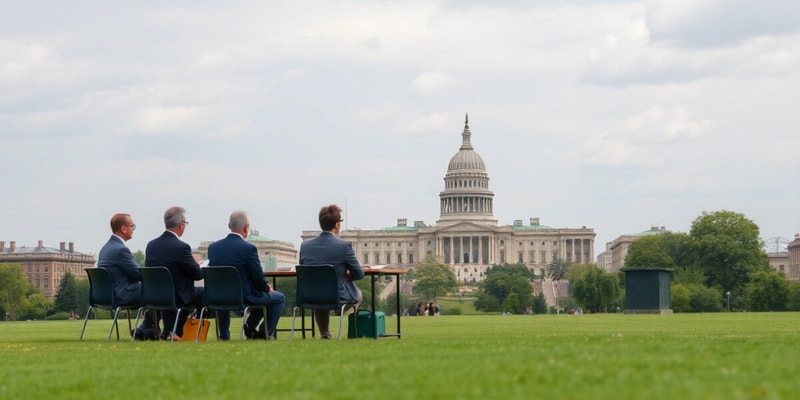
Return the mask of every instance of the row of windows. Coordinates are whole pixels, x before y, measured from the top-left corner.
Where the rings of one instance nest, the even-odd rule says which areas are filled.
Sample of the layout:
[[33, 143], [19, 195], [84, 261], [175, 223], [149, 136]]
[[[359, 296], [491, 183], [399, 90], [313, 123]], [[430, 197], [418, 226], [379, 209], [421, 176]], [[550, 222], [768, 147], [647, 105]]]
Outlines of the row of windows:
[[[385, 243], [387, 247], [391, 247], [393, 242], [387, 242]], [[379, 247], [380, 245], [380, 243], [378, 242], [374, 242], [374, 247]], [[414, 243], [413, 242], [409, 242], [408, 245], [409, 247], [413, 247]], [[370, 244], [365, 242], [364, 245], [364, 247], [368, 247], [369, 245]], [[401, 246], [405, 243], [400, 242], [399, 245]]]
[[[369, 252], [363, 252], [363, 260], [362, 262], [366, 265], [389, 264], [395, 263], [398, 264], [404, 264], [404, 260], [403, 253], [400, 252], [396, 253], [396, 258], [394, 262], [392, 259], [392, 252], [385, 252], [383, 260], [382, 261], [380, 252], [376, 252], [372, 253], [372, 260]], [[414, 264], [414, 253], [408, 253], [406, 258], [408, 264]]]
[[484, 180], [448, 180], [446, 183], [446, 188], [488, 188], [488, 181]]

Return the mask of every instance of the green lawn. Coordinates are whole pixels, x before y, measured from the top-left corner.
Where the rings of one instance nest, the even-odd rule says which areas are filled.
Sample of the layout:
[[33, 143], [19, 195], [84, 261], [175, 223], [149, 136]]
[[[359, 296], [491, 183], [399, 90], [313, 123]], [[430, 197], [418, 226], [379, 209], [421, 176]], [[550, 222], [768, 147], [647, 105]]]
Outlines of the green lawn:
[[[636, 315], [607, 314], [574, 316], [564, 315], [479, 315], [402, 318], [403, 339], [390, 338], [329, 341], [296, 338], [292, 343], [282, 331], [277, 341], [220, 342], [192, 343], [105, 341], [109, 320], [92, 321], [84, 342], [77, 341], [83, 321], [0, 322], [0, 399], [55, 398], [83, 399], [133, 397], [164, 399], [206, 398], [223, 399], [544, 399], [785, 399], [800, 397], [800, 313], [722, 313], [714, 314]], [[387, 331], [395, 330], [393, 317], [387, 317]], [[280, 327], [289, 327], [290, 318], [283, 318]]]

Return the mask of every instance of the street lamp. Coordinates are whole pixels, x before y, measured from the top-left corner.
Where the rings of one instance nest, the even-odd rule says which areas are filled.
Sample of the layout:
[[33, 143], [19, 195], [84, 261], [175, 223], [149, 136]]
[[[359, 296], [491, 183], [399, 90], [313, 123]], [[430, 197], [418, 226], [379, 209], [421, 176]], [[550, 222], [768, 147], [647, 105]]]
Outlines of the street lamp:
[[727, 300], [727, 311], [730, 312], [730, 300], [731, 292], [729, 291], [726, 292]]

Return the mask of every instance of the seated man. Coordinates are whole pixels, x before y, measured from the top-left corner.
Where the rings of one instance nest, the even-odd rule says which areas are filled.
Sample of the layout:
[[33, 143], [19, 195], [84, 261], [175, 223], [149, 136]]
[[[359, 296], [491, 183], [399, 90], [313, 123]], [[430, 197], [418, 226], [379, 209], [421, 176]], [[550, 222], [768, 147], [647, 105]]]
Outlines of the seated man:
[[[201, 307], [203, 298], [203, 287], [194, 287], [194, 282], [202, 279], [202, 272], [196, 259], [192, 254], [190, 245], [180, 239], [184, 232], [188, 223], [185, 217], [185, 209], [181, 207], [171, 207], [164, 213], [165, 230], [162, 235], [148, 242], [145, 253], [146, 257], [145, 263], [147, 267], [162, 266], [170, 270], [175, 288], [176, 298], [176, 303], [178, 307], [192, 306]], [[182, 314], [176, 328], [176, 332], [171, 332], [176, 318], [176, 312], [166, 312], [162, 313], [163, 326], [161, 337], [167, 339], [173, 334], [178, 341], [183, 334], [183, 326], [188, 316], [186, 312]]]
[[[341, 209], [336, 205], [331, 205], [322, 208], [319, 213], [319, 222], [322, 232], [318, 237], [302, 242], [299, 254], [300, 265], [313, 265], [328, 264], [333, 266], [337, 275], [339, 286], [339, 294], [341, 301], [348, 303], [360, 303], [362, 299], [361, 292], [353, 281], [362, 279], [365, 275], [363, 269], [357, 259], [351, 243], [341, 239], [336, 236], [339, 232], [341, 224]], [[330, 310], [314, 310], [314, 314], [319, 330], [321, 338], [328, 339], [332, 338], [329, 328]]]
[[[277, 326], [283, 307], [285, 299], [283, 293], [273, 290], [265, 280], [256, 247], [245, 240], [249, 231], [249, 219], [245, 211], [234, 211], [230, 216], [228, 227], [231, 231], [226, 237], [211, 244], [208, 249], [209, 266], [232, 266], [238, 269], [242, 282], [244, 301], [246, 305], [265, 305], [267, 309], [267, 315], [261, 329], [257, 329], [259, 322], [263, 317], [263, 311], [259, 309], [253, 309], [250, 313], [246, 322], [245, 331], [247, 338], [274, 339], [276, 334]], [[221, 339], [227, 340], [230, 336], [230, 321], [228, 312], [219, 312], [218, 324]]]
[[[112, 218], [110, 222], [112, 235], [100, 251], [98, 257], [97, 267], [107, 269], [114, 284], [114, 296], [120, 304], [140, 304], [141, 286], [140, 280], [139, 267], [125, 243], [132, 238], [136, 226], [129, 214], [117, 213]], [[132, 336], [136, 333], [139, 338], [155, 338], [155, 327], [152, 316], [148, 315], [144, 318], [141, 326], [136, 328], [136, 332], [131, 332]]]

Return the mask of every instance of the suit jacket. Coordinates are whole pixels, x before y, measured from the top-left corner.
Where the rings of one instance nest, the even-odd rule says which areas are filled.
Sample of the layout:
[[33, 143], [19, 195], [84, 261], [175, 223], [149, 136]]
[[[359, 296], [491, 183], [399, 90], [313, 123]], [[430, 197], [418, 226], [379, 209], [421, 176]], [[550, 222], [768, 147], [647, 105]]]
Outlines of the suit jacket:
[[244, 302], [249, 305], [266, 303], [268, 299], [267, 294], [270, 290], [263, 272], [256, 247], [235, 233], [230, 233], [227, 237], [210, 244], [208, 250], [209, 266], [233, 266], [238, 270], [242, 282]]
[[104, 268], [108, 270], [112, 280], [114, 288], [114, 293], [117, 301], [123, 304], [131, 304], [138, 303], [140, 299], [140, 283], [139, 266], [133, 257], [129, 249], [118, 236], [112, 235], [100, 251], [98, 257], [97, 267]]
[[149, 267], [158, 266], [163, 266], [169, 269], [172, 275], [176, 293], [176, 300], [179, 306], [196, 303], [203, 300], [198, 298], [193, 282], [202, 279], [202, 272], [199, 265], [195, 260], [192, 254], [190, 245], [182, 241], [172, 231], [165, 231], [162, 235], [147, 243], [145, 265]]
[[316, 238], [305, 241], [301, 244], [299, 259], [300, 265], [330, 264], [335, 268], [338, 280], [340, 299], [347, 302], [357, 301], [359, 297], [359, 291], [353, 282], [347, 279], [346, 271], [350, 271], [352, 281], [364, 278], [364, 271], [357, 259], [351, 243], [336, 237], [333, 233], [324, 231]]

